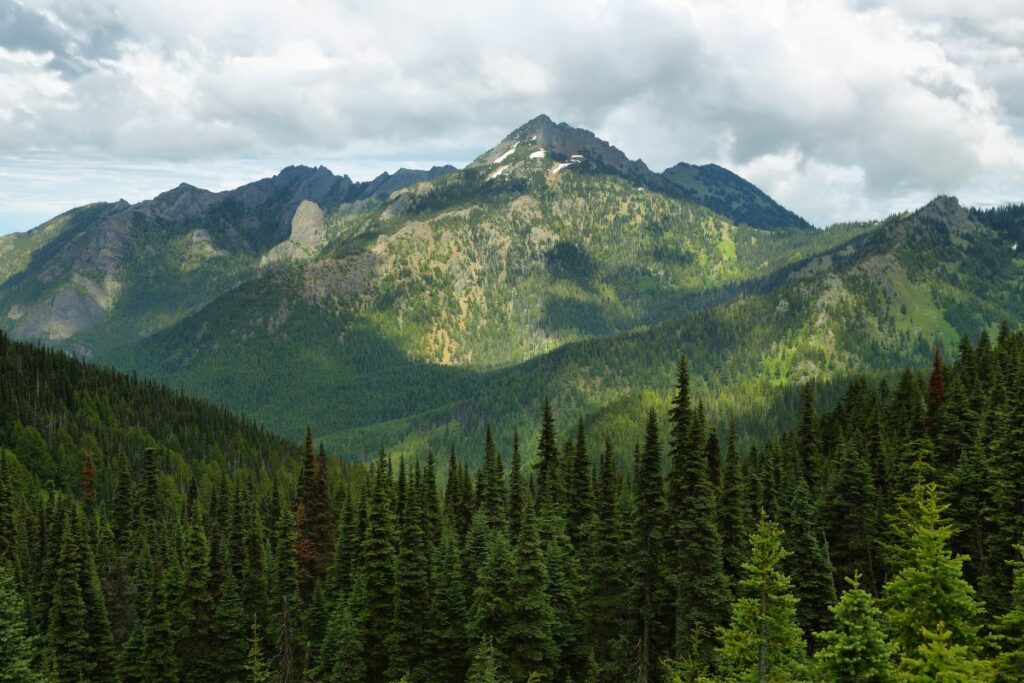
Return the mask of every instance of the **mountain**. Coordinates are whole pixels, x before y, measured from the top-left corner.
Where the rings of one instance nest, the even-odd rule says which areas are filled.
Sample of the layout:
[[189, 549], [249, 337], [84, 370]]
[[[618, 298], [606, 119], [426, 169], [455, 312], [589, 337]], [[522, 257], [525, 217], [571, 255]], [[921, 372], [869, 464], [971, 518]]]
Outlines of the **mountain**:
[[215, 193], [186, 184], [135, 205], [123, 201], [92, 205], [68, 212], [27, 233], [0, 237], [0, 325], [17, 336], [61, 343], [87, 355], [124, 340], [142, 337], [171, 324], [238, 284], [255, 276], [269, 262], [302, 254], [323, 241], [323, 215], [381, 200], [396, 189], [452, 171], [451, 167], [385, 174], [370, 182], [356, 183], [346, 176], [336, 176], [325, 168], [288, 167], [275, 176], [229, 191]]
[[811, 225], [801, 217], [781, 206], [753, 184], [730, 171], [714, 164], [694, 165], [683, 162], [665, 170], [661, 175], [685, 197], [710, 208], [736, 223], [771, 229], [791, 227], [810, 229]]
[[[793, 389], [809, 378], [834, 396], [852, 373], [878, 372], [927, 359], [935, 342], [951, 348], [962, 334], [998, 323], [1024, 321], [1019, 213], [970, 211], [944, 196], [913, 213], [821, 230], [786, 224], [785, 211], [731, 173], [677, 166], [659, 175], [592, 134], [540, 116], [514, 131], [462, 170], [404, 171], [360, 185], [321, 169], [287, 169], [279, 176], [224, 194], [184, 187], [138, 205], [96, 205], [71, 212], [31, 232], [0, 241], [0, 322], [18, 336], [38, 337], [227, 405], [290, 437], [310, 420], [331, 447], [353, 456], [371, 453], [383, 444], [405, 451], [481, 443], [487, 422], [504, 438], [518, 428], [528, 441], [545, 393], [555, 400], [563, 423], [581, 415], [600, 433], [643, 421], [624, 418], [625, 412], [665, 406], [673, 363], [683, 351], [702, 369], [693, 385], [716, 405], [715, 421], [763, 422], [774, 402], [795, 400]], [[110, 276], [107, 298], [92, 295]]]

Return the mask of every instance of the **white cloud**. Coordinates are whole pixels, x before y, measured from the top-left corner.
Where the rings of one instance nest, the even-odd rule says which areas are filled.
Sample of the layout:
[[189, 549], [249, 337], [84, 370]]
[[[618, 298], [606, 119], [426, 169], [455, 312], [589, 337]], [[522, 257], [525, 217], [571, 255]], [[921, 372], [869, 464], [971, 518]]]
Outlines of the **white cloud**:
[[[0, 36], [0, 172], [17, 173], [13, 159], [31, 159], [53, 179], [67, 173], [65, 182], [30, 186], [21, 203], [67, 208], [68, 197], [112, 198], [134, 173], [133, 187], [149, 187], [168, 179], [155, 166], [212, 181], [208, 168], [238, 179], [277, 161], [333, 160], [336, 172], [383, 166], [399, 157], [429, 160], [471, 159], [509, 130], [540, 112], [595, 130], [634, 157], [642, 157], [656, 170], [681, 160], [719, 163], [742, 172], [813, 222], [882, 215], [940, 192], [960, 193], [967, 201], [990, 202], [1024, 198], [1024, 6], [1017, 0], [717, 0], [530, 0], [499, 4], [459, 0], [431, 3], [391, 0], [351, 4], [322, 0], [141, 2], [129, 0], [0, 0], [15, 29]], [[103, 184], [71, 175], [80, 166], [104, 167], [121, 169]], [[0, 192], [0, 209], [11, 210], [9, 193]]]

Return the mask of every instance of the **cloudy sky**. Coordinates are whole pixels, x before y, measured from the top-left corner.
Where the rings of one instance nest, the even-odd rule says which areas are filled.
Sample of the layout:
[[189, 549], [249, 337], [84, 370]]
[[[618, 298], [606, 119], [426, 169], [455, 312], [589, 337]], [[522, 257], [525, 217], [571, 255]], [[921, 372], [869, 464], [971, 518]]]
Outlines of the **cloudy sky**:
[[737, 171], [816, 224], [884, 215], [920, 204], [936, 193], [955, 193], [968, 203], [986, 206], [1024, 198], [1024, 0], [519, 0], [501, 3], [456, 0], [427, 2], [310, 0], [0, 0], [0, 232], [27, 228], [69, 207], [97, 200], [141, 200], [184, 181], [213, 189], [227, 189], [295, 163], [322, 164], [360, 180], [399, 167], [466, 162], [538, 112], [592, 130], [658, 171], [680, 160], [718, 163]]

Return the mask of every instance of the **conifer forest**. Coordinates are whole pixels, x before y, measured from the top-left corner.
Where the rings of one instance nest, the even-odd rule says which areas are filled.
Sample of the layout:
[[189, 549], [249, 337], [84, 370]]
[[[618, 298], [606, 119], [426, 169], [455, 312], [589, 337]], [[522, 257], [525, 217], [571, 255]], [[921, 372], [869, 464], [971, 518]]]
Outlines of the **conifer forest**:
[[963, 340], [953, 359], [936, 349], [931, 367], [852, 379], [833, 406], [818, 414], [812, 382], [804, 385], [793, 428], [741, 449], [742, 434], [712, 426], [690, 386], [691, 368], [682, 356], [674, 369], [672, 402], [667, 413], [648, 412], [638, 442], [593, 442], [582, 419], [570, 430], [556, 430], [556, 406], [545, 400], [534, 441], [497, 441], [487, 432], [482, 453], [434, 452], [353, 462], [319, 448], [311, 425], [300, 448], [208, 403], [49, 349], [0, 337], [0, 681], [450, 683], [601, 682], [1024, 681], [1024, 333], [1004, 328]]

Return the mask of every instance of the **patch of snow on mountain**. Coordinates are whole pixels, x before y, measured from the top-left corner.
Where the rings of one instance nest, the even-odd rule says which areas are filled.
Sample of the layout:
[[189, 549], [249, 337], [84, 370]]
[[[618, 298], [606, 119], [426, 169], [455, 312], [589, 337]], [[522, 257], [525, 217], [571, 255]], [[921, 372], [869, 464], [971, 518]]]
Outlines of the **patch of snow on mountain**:
[[544, 158], [546, 154], [546, 150], [542, 149], [531, 153], [529, 156], [530, 159], [537, 159]]
[[1012, 251], [1016, 252], [1018, 248], [1018, 243], [1014, 243], [1011, 248]]
[[574, 164], [575, 162], [571, 162], [560, 163], [555, 166], [551, 172], [552, 176], [556, 174], [563, 169]]
[[508, 169], [508, 165], [504, 165], [500, 167], [487, 178], [487, 180], [491, 180], [501, 175]]
[[499, 164], [506, 160], [510, 156], [514, 153], [519, 143], [518, 141], [511, 145], [513, 146], [491, 163], [495, 164]]

